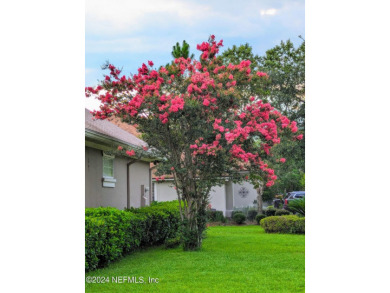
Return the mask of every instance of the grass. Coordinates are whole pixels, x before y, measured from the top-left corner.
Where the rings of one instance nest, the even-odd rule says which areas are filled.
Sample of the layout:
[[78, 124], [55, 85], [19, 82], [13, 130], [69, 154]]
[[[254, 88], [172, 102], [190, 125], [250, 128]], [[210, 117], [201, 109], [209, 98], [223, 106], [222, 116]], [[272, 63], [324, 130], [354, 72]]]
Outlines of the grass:
[[[207, 237], [204, 241], [202, 250], [194, 252], [185, 252], [180, 248], [166, 250], [162, 247], [150, 248], [130, 255], [117, 262], [111, 264], [106, 268], [86, 273], [86, 277], [94, 278], [101, 277], [109, 278], [109, 283], [86, 283], [86, 292], [227, 292], [304, 292], [305, 278], [305, 235], [266, 234], [260, 226], [220, 226], [210, 227], [207, 232]], [[112, 277], [143, 277], [144, 283], [130, 283], [126, 281], [122, 283], [112, 283]], [[158, 278], [159, 283], [148, 283], [148, 277]]]

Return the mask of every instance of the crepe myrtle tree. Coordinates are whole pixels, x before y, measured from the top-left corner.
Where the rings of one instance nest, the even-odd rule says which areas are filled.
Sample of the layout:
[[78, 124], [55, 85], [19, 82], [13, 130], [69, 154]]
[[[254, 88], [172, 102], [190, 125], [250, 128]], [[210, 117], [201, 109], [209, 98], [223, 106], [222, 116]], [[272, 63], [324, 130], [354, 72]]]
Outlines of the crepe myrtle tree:
[[[266, 188], [272, 186], [277, 178], [271, 166], [281, 159], [272, 157], [272, 147], [280, 142], [279, 134], [283, 132], [289, 134], [291, 139], [301, 139], [295, 122], [291, 121], [270, 105], [261, 100], [265, 90], [268, 76], [265, 72], [251, 72], [250, 61], [243, 60], [238, 64], [223, 65], [216, 56], [224, 41], [216, 41], [212, 34], [208, 41], [196, 46], [201, 52], [200, 61], [182, 58], [175, 58], [172, 66], [155, 68], [153, 62], [149, 61], [138, 69], [138, 73], [131, 76], [124, 76], [113, 64], [106, 64], [109, 72], [98, 86], [86, 88], [86, 96], [94, 96], [101, 101], [100, 110], [92, 112], [96, 119], [105, 119], [111, 116], [121, 117], [122, 121], [131, 124], [136, 124], [144, 139], [149, 145], [153, 155], [162, 158], [157, 167], [157, 181], [164, 180], [163, 174], [173, 176], [179, 202], [182, 222], [182, 237], [185, 250], [195, 250], [201, 248], [206, 226], [206, 209], [209, 202], [210, 191], [213, 186], [224, 184], [226, 178], [234, 182], [247, 180], [258, 187], [260, 181], [264, 182]], [[118, 151], [125, 153], [130, 157], [143, 156], [142, 151], [125, 149], [119, 146]], [[255, 87], [248, 87], [250, 83], [260, 85]], [[253, 93], [250, 88], [256, 88], [257, 92]]]

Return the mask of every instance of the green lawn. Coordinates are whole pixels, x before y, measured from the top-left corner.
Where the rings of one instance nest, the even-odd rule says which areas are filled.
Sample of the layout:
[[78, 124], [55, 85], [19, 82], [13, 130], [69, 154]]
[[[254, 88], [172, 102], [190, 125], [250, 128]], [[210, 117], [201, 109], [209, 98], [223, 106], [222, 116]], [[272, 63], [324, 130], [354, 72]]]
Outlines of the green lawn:
[[[86, 292], [243, 292], [304, 292], [305, 280], [305, 235], [266, 234], [260, 226], [217, 226], [209, 228], [201, 251], [193, 252], [185, 252], [180, 248], [167, 250], [162, 247], [152, 248], [134, 253], [112, 264], [106, 268], [87, 273], [85, 277], [109, 277], [109, 283], [101, 284], [86, 283]], [[130, 283], [126, 281], [122, 283], [113, 283], [112, 277], [122, 277], [143, 277], [144, 283]], [[148, 277], [160, 279], [158, 284], [148, 283]]]

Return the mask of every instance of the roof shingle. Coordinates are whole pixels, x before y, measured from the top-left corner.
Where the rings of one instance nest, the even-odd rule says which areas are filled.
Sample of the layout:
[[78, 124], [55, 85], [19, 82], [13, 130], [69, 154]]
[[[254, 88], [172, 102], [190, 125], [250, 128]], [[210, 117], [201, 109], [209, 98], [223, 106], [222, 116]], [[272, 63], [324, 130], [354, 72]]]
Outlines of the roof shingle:
[[118, 140], [131, 145], [143, 147], [144, 146], [148, 146], [148, 144], [131, 133], [137, 133], [136, 130], [132, 130], [130, 134], [128, 131], [122, 129], [116, 125], [111, 122], [104, 120], [94, 120], [93, 116], [88, 109], [85, 109], [85, 128], [99, 133], [110, 137], [116, 140]]

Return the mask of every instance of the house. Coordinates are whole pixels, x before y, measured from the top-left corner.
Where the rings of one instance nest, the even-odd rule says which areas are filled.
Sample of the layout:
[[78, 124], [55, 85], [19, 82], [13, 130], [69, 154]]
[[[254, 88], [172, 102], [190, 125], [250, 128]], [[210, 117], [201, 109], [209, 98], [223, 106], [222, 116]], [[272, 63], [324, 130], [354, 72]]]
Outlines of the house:
[[[247, 181], [240, 184], [234, 183], [226, 179], [225, 184], [221, 186], [216, 186], [211, 189], [210, 200], [211, 208], [223, 212], [224, 216], [231, 217], [232, 211], [236, 209], [251, 207], [255, 207], [255, 200], [257, 200], [257, 192], [253, 185]], [[177, 199], [177, 194], [174, 188], [173, 179], [169, 177], [162, 181], [156, 181], [153, 177], [153, 199], [157, 201], [168, 201]]]
[[85, 108], [85, 207], [105, 207], [109, 206], [121, 209], [149, 205], [151, 201], [151, 187], [152, 183], [150, 163], [154, 158], [147, 157], [137, 160], [126, 156], [113, 155], [112, 152], [120, 146], [124, 148], [137, 148], [148, 147], [147, 143], [140, 139], [136, 135], [136, 131], [125, 130], [117, 125], [117, 121], [111, 122], [107, 120], [94, 120], [92, 114]]

